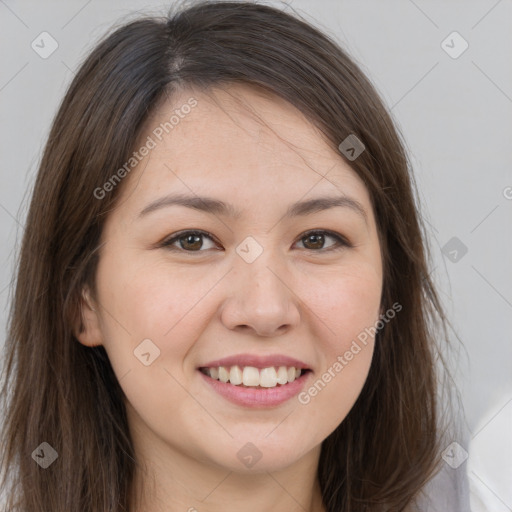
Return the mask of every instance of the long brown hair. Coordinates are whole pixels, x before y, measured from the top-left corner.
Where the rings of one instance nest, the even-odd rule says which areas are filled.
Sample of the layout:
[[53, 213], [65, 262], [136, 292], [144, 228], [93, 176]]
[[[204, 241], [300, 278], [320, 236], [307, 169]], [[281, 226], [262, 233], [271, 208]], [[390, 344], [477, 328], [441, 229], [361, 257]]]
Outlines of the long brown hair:
[[[445, 316], [429, 272], [430, 257], [413, 176], [400, 134], [376, 91], [357, 64], [332, 39], [297, 16], [272, 7], [245, 2], [196, 2], [190, 7], [172, 10], [167, 17], [140, 17], [123, 25], [104, 38], [84, 61], [71, 84], [54, 119], [36, 179], [21, 248], [6, 345], [2, 395], [6, 402], [2, 441], [2, 486], [8, 489], [7, 511], [97, 512], [130, 511], [135, 460], [123, 401], [124, 395], [102, 346], [87, 348], [76, 340], [72, 326], [80, 316], [81, 291], [86, 284], [93, 290], [100, 237], [106, 216], [115, 206], [121, 187], [112, 187], [100, 201], [93, 196], [130, 157], [146, 120], [164, 97], [189, 84], [206, 89], [238, 82], [258, 86], [289, 101], [316, 125], [343, 160], [346, 156], [337, 148], [349, 135], [355, 135], [366, 147], [357, 159], [347, 161], [369, 189], [382, 247], [384, 267], [382, 310], [398, 302], [403, 310], [377, 334], [374, 356], [366, 383], [352, 410], [322, 445], [318, 474], [327, 512], [406, 510], [439, 467], [442, 437], [437, 361], [445, 368], [442, 345], [448, 340]], [[30, 455], [45, 441], [59, 454], [57, 460], [44, 471]]]

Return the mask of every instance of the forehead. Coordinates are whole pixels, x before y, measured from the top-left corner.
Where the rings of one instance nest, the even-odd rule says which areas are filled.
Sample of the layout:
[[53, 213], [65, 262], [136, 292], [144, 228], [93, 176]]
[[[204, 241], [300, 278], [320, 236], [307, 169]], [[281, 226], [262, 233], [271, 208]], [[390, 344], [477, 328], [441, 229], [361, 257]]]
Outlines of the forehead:
[[[274, 149], [274, 157], [279, 160], [287, 159], [293, 162], [304, 158], [327, 159], [332, 160], [333, 156], [341, 160], [324, 139], [321, 132], [295, 107], [280, 97], [256, 86], [236, 84], [202, 91], [192, 88], [180, 92], [159, 105], [146, 129], [164, 123], [171, 118], [174, 112], [179, 113], [179, 120], [174, 115], [176, 124], [170, 133], [163, 134], [170, 146], [177, 152], [186, 143], [185, 148], [194, 147], [200, 151], [212, 151], [220, 147], [219, 156], [232, 157], [239, 153], [238, 148], [242, 146], [246, 149], [250, 146], [261, 153], [260, 157], [268, 160]], [[194, 100], [198, 104], [188, 112], [186, 105]]]
[[256, 198], [261, 203], [274, 199], [278, 201], [287, 196], [296, 201], [310, 192], [324, 193], [328, 192], [355, 195], [368, 204], [369, 198], [364, 184], [336, 150], [331, 147], [322, 134], [301, 112], [288, 102], [262, 89], [244, 85], [231, 85], [226, 87], [202, 91], [192, 87], [185, 89], [162, 101], [145, 124], [138, 144], [142, 145], [151, 138], [154, 146], [128, 177], [133, 191], [137, 188], [134, 199], [147, 200], [157, 194], [172, 192], [214, 196], [225, 199], [228, 190], [228, 200], [242, 208]]

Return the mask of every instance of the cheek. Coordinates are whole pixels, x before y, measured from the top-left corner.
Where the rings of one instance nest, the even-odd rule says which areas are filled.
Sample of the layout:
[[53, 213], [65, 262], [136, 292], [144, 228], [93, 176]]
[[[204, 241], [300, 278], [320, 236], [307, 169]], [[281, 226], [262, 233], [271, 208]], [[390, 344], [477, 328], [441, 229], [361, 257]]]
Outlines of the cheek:
[[[318, 280], [314, 288], [311, 281], [304, 281], [303, 296], [307, 297], [308, 305], [321, 319], [328, 333], [328, 344], [332, 350], [341, 349], [362, 331], [370, 326], [374, 326], [379, 317], [382, 288], [382, 279], [379, 269], [369, 264], [360, 263], [337, 271]], [[313, 288], [316, 292], [312, 293]]]
[[98, 268], [97, 279], [101, 308], [103, 343], [115, 372], [123, 387], [128, 382], [139, 381], [139, 387], [131, 390], [136, 393], [153, 392], [162, 386], [154, 380], [166, 376], [164, 368], [168, 368], [174, 373], [189, 349], [190, 340], [194, 339], [193, 333], [189, 336], [182, 332], [187, 313], [199, 298], [200, 290], [187, 286], [160, 267], [154, 264], [138, 265], [136, 261], [118, 261], [111, 255], [117, 253], [111, 246], [111, 252], [101, 262]]
[[105, 258], [103, 267], [98, 268], [98, 291], [102, 301], [104, 345], [115, 374], [126, 397], [131, 411], [141, 417], [145, 423], [154, 425], [158, 431], [165, 432], [169, 425], [186, 425], [185, 412], [195, 405], [186, 389], [187, 376], [182, 365], [202, 327], [197, 317], [199, 307], [192, 307], [206, 294], [212, 283], [201, 281], [202, 285], [191, 286], [158, 266], [149, 264], [139, 268], [128, 265], [116, 265], [115, 261]]
[[299, 398], [301, 404], [322, 412], [325, 421], [333, 429], [344, 419], [357, 399], [365, 383], [372, 360], [374, 345], [375, 326], [379, 318], [382, 280], [380, 274], [373, 266], [359, 265], [338, 273], [330, 279], [326, 279], [322, 288], [323, 293], [308, 294], [308, 306], [323, 322], [317, 322], [318, 330], [314, 336], [322, 356], [320, 365], [315, 377]]
[[185, 279], [158, 262], [145, 261], [135, 258], [131, 261], [118, 262], [110, 255], [103, 260], [98, 270], [99, 293], [105, 306], [104, 311], [105, 328], [120, 333], [129, 334], [133, 342], [152, 337], [166, 343], [175, 330], [179, 330], [179, 324], [199, 299], [206, 294], [211, 284], [208, 278]]

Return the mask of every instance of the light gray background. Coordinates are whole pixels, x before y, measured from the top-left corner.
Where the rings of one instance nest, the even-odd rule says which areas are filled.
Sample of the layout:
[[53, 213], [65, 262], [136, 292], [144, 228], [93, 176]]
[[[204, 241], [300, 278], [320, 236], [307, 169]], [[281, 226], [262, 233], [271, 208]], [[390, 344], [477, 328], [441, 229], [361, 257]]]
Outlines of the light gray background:
[[[404, 135], [413, 164], [433, 251], [436, 281], [453, 324], [464, 345], [454, 360], [452, 369], [464, 401], [467, 434], [458, 439], [462, 456], [468, 450], [467, 470], [471, 486], [473, 511], [512, 511], [512, 343], [512, 228], [512, 0], [447, 1], [407, 0], [294, 0], [286, 3], [336, 39], [355, 59], [377, 87]], [[71, 1], [24, 1], [0, 0], [0, 23], [2, 44], [0, 86], [1, 132], [0, 247], [0, 328], [4, 339], [15, 252], [22, 233], [28, 197], [53, 116], [78, 65], [100, 36], [123, 17], [135, 11], [164, 14], [171, 2], [75, 0]], [[30, 46], [43, 30], [49, 32], [59, 45], [52, 55], [44, 60]], [[458, 58], [451, 58], [441, 44], [455, 30], [470, 44]], [[453, 236], [457, 237], [469, 251], [454, 263], [441, 250]], [[462, 43], [447, 41], [457, 51]]]

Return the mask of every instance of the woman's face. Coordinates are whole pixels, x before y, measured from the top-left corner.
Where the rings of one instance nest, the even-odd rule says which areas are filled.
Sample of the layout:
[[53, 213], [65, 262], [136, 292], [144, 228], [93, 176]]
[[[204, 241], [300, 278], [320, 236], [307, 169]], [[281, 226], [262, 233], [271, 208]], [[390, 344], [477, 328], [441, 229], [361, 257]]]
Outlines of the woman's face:
[[[312, 452], [319, 453], [320, 443], [341, 423], [354, 404], [366, 380], [373, 352], [373, 337], [359, 336], [379, 320], [382, 279], [381, 252], [369, 195], [362, 181], [294, 107], [275, 97], [264, 96], [247, 86], [233, 86], [205, 94], [191, 89], [174, 96], [148, 122], [134, 161], [128, 163], [118, 207], [110, 213], [103, 232], [93, 309], [86, 312], [86, 330], [79, 338], [84, 345], [104, 345], [124, 393], [130, 426], [140, 447], [159, 456], [172, 453], [232, 471], [270, 471], [289, 466]], [[233, 96], [242, 98], [265, 122], [259, 122]], [[312, 200], [331, 198], [331, 205]]]

